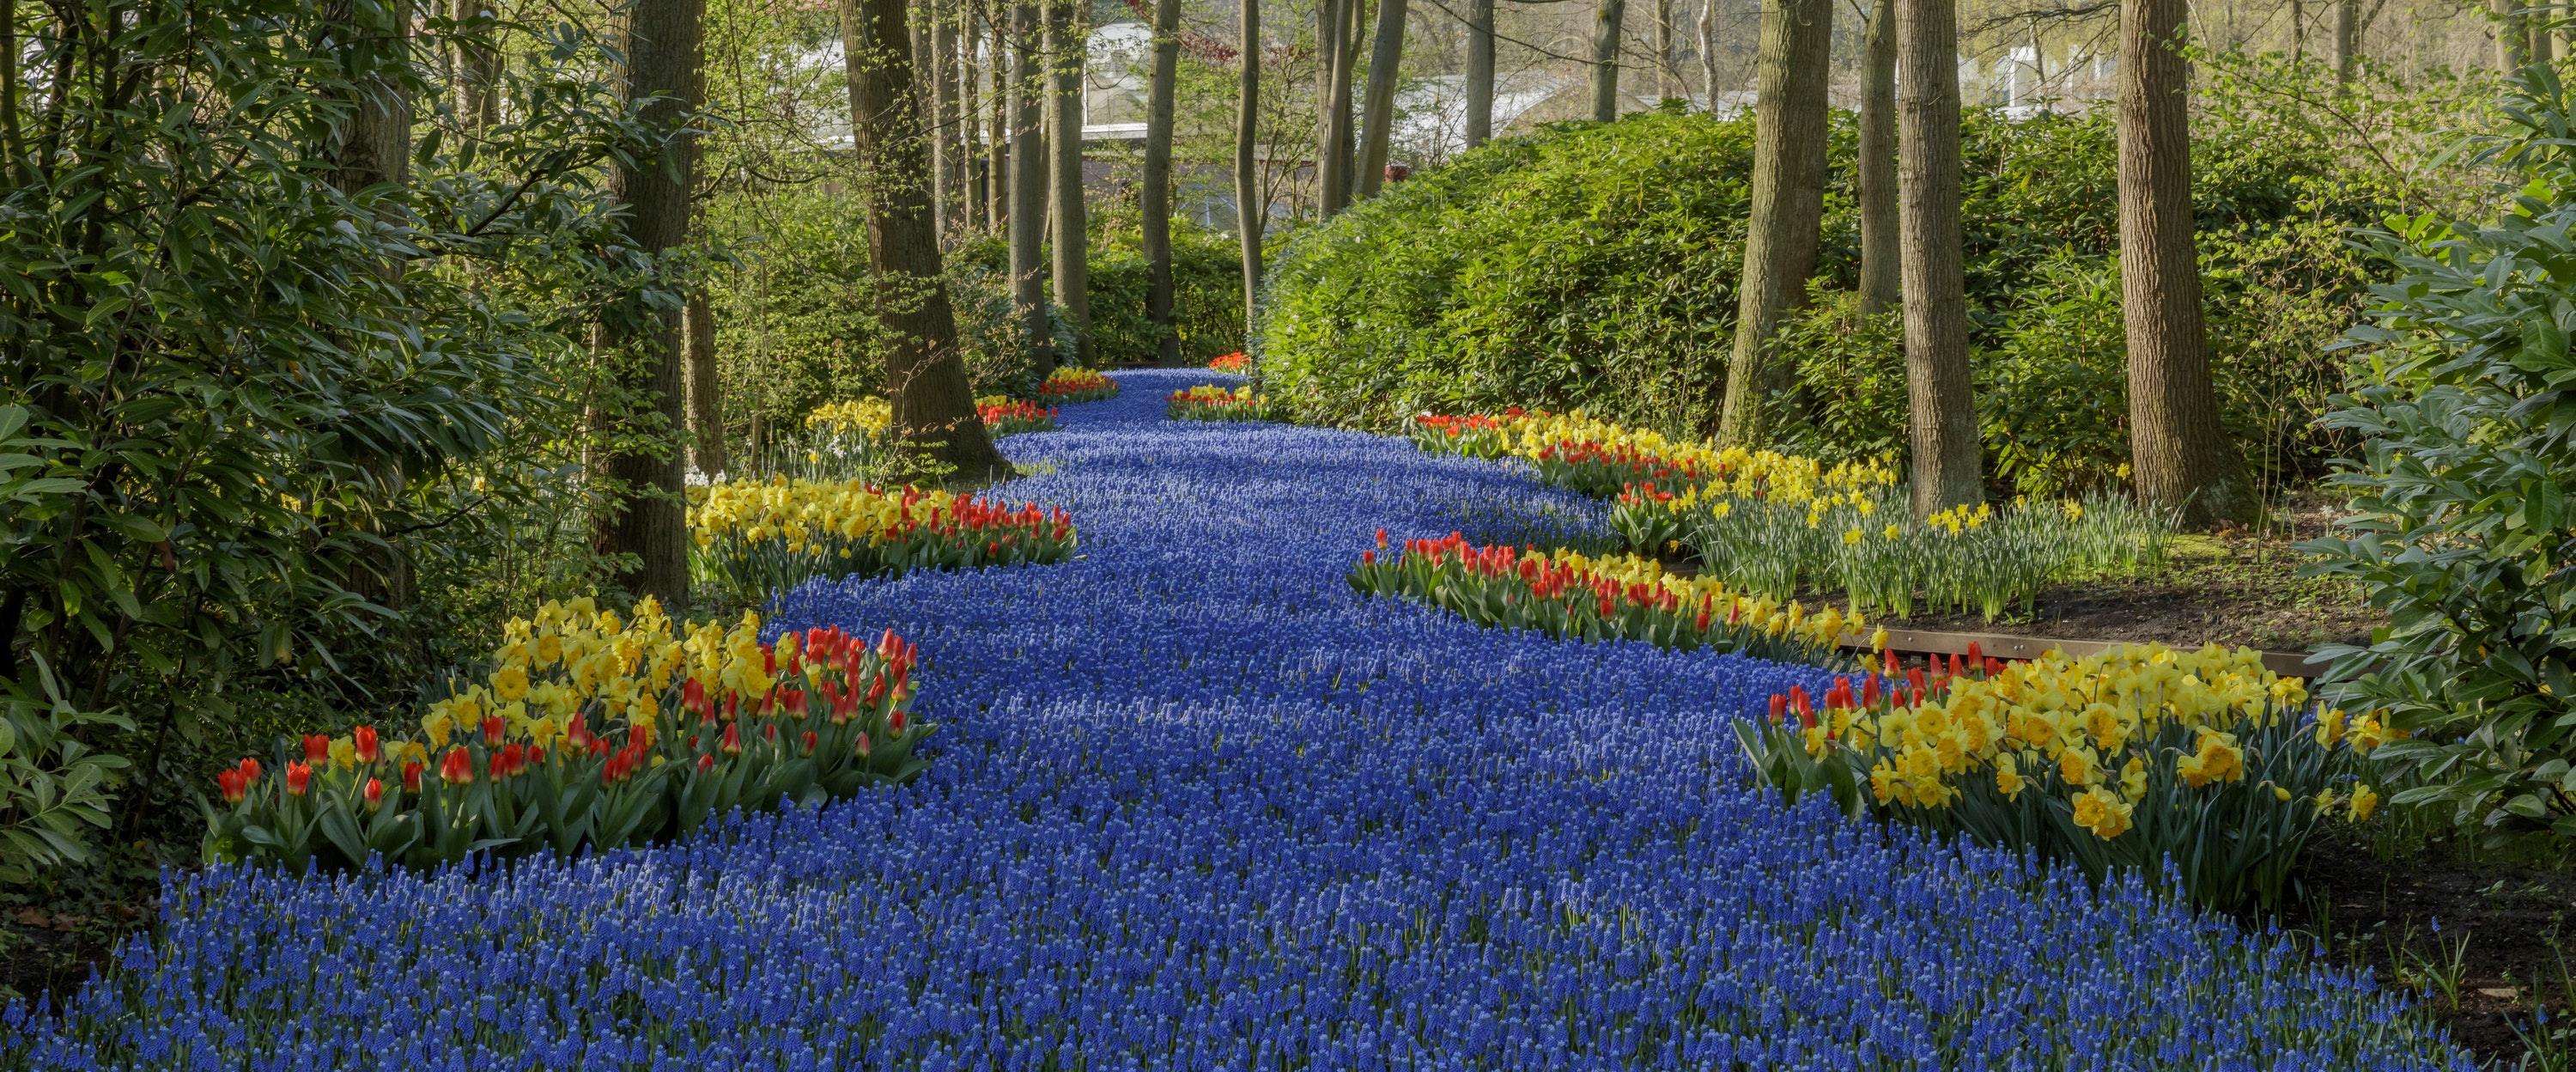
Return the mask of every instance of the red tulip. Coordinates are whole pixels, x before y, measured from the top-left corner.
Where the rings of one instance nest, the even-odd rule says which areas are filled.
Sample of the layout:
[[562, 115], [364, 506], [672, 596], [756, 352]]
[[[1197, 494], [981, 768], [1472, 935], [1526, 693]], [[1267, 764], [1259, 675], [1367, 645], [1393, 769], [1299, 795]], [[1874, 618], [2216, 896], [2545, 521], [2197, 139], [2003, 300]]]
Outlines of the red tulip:
[[778, 723], [772, 722], [765, 725], [764, 730], [764, 739], [774, 742], [777, 739]]
[[568, 746], [576, 750], [586, 750], [593, 740], [586, 726], [586, 719], [576, 715], [570, 721], [566, 733], [566, 741]]
[[329, 755], [330, 741], [328, 735], [307, 735], [303, 738], [304, 752], [308, 763], [326, 763]]
[[817, 746], [817, 734], [812, 731], [808, 731], [803, 734], [802, 741], [802, 754], [811, 754]]
[[500, 716], [495, 715], [486, 717], [483, 721], [482, 728], [484, 740], [487, 746], [498, 742], [502, 737], [506, 729], [504, 721]]
[[247, 780], [239, 770], [226, 770], [218, 773], [217, 778], [218, 786], [224, 800], [229, 803], [239, 803], [246, 797]]
[[725, 752], [729, 755], [738, 755], [742, 750], [739, 728], [740, 722], [726, 724], [719, 746]]
[[706, 698], [705, 687], [699, 679], [692, 677], [683, 682], [683, 703], [686, 708], [704, 714], [706, 709]]
[[452, 784], [470, 784], [475, 778], [472, 756], [462, 746], [453, 748], [443, 759], [439, 773], [442, 781]]
[[788, 690], [785, 699], [785, 708], [791, 716], [801, 719], [807, 716], [807, 694], [805, 690]]
[[521, 771], [524, 754], [521, 745], [511, 742], [503, 747], [492, 763], [492, 771], [495, 777], [501, 777], [515, 775]]
[[1892, 648], [1883, 652], [1884, 675], [1892, 679], [1900, 676], [1900, 662], [1896, 653]]
[[418, 761], [410, 761], [403, 764], [402, 775], [403, 785], [406, 792], [416, 794], [420, 792], [424, 764]]
[[893, 733], [899, 735], [904, 732], [907, 719], [906, 714], [902, 709], [898, 708], [890, 713], [889, 727]]
[[1373, 565], [1375, 562], [1375, 550], [1363, 550], [1362, 563], [1365, 565]]
[[286, 789], [290, 796], [304, 796], [308, 788], [311, 775], [311, 766], [303, 763], [289, 763], [286, 768]]
[[866, 757], [871, 751], [869, 737], [864, 731], [857, 736], [856, 745], [856, 753], [862, 757]]
[[711, 771], [714, 765], [714, 758], [712, 754], [701, 756], [698, 763], [698, 768], [702, 774]]
[[1776, 725], [1783, 722], [1788, 708], [1789, 700], [1788, 695], [1775, 693], [1770, 696], [1769, 708], [1769, 721]]
[[352, 731], [356, 755], [359, 761], [371, 764], [377, 761], [380, 754], [378, 735], [371, 726], [361, 726]]
[[256, 759], [245, 757], [236, 768], [242, 776], [245, 787], [256, 783], [261, 774], [261, 766]]
[[365, 804], [370, 811], [381, 808], [384, 790], [380, 780], [370, 777], [362, 790], [362, 796]]

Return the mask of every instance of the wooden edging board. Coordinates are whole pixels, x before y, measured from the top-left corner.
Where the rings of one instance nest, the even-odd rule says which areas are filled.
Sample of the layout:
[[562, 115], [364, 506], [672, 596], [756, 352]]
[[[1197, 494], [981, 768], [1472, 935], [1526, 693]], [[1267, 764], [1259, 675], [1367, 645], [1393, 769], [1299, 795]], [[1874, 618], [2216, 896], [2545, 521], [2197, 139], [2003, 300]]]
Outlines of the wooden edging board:
[[[1997, 635], [1889, 629], [1887, 647], [1901, 654], [1949, 655], [1965, 653], [1973, 642], [1986, 657], [2014, 660], [2031, 660], [2053, 649], [2075, 657], [2097, 654], [2121, 643]], [[2324, 664], [2309, 664], [2307, 652], [2261, 652], [2265, 667], [2284, 677], [2312, 678], [2323, 671]], [[1869, 633], [1848, 632], [1841, 637], [1841, 647], [1867, 650], [1873, 647]]]

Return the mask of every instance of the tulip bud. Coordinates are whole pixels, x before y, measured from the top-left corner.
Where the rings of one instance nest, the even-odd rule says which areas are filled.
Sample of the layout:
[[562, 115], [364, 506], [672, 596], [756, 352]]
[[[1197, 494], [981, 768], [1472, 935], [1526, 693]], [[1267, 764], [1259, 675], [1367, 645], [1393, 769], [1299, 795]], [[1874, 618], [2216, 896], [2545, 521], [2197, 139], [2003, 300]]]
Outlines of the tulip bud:
[[898, 708], [890, 712], [889, 725], [891, 732], [899, 735], [904, 732], [907, 720], [906, 712]]
[[245, 757], [236, 768], [242, 775], [245, 787], [256, 783], [261, 774], [261, 766], [256, 759]]
[[801, 754], [811, 754], [817, 746], [817, 734], [811, 730], [803, 733]]
[[377, 761], [380, 755], [378, 733], [370, 726], [359, 726], [353, 732], [353, 742], [357, 757], [360, 762], [371, 764]]
[[736, 722], [726, 725], [719, 744], [720, 748], [728, 755], [738, 755], [742, 749], [739, 728], [740, 723]]
[[308, 764], [318, 764], [327, 762], [330, 744], [328, 735], [306, 735], [303, 739], [304, 753]]
[[472, 757], [464, 747], [454, 747], [443, 759], [440, 770], [441, 780], [451, 784], [469, 784], [475, 780], [475, 775]]
[[1776, 725], [1783, 722], [1787, 711], [1789, 700], [1788, 695], [1775, 693], [1770, 696], [1769, 709], [1769, 721]]
[[1361, 561], [1363, 565], [1375, 565], [1376, 552], [1373, 550], [1364, 550]]
[[503, 747], [492, 762], [492, 772], [496, 778], [519, 774], [524, 754], [521, 746], [515, 742]]
[[683, 683], [683, 706], [689, 710], [698, 712], [704, 717], [706, 705], [705, 685], [696, 677], [691, 677]]
[[714, 765], [714, 758], [712, 754], [701, 756], [698, 762], [698, 768], [701, 773], [710, 772]]
[[1967, 647], [1966, 656], [1967, 662], [1973, 665], [1982, 665], [1985, 661], [1980, 642], [1973, 641]]
[[289, 763], [286, 768], [286, 788], [289, 795], [299, 797], [306, 794], [311, 776], [311, 766], [304, 763]]
[[764, 730], [764, 739], [774, 742], [777, 738], [778, 728], [778, 723], [772, 722], [765, 725]]
[[362, 798], [367, 808], [372, 811], [380, 808], [382, 804], [384, 791], [382, 783], [379, 779], [370, 777], [362, 790]]
[[239, 770], [226, 770], [218, 773], [217, 778], [218, 786], [224, 800], [228, 803], [239, 803], [246, 797], [247, 781]]
[[856, 746], [856, 751], [859, 756], [866, 757], [871, 752], [869, 736], [864, 732], [857, 735]]
[[424, 765], [418, 761], [408, 761], [403, 765], [402, 774], [404, 792], [416, 794], [420, 792]]

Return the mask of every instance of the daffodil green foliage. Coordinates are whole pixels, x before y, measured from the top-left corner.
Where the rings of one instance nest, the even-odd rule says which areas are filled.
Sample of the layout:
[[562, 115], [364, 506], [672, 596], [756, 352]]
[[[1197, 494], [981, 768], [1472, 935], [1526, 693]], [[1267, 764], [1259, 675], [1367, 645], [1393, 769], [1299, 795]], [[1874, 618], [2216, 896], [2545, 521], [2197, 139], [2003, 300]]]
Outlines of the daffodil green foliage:
[[2359, 756], [2388, 737], [2377, 724], [2350, 727], [2338, 710], [2313, 719], [2301, 684], [2270, 673], [2251, 650], [2180, 652], [2145, 644], [2076, 659], [2053, 651], [2028, 664], [1952, 656], [1947, 673], [1899, 672], [1892, 654], [1882, 674], [1840, 678], [1818, 698], [1799, 688], [1772, 697], [1768, 719], [1739, 721], [1735, 734], [1759, 777], [1791, 799], [1819, 793], [1853, 817], [1870, 815], [2076, 865], [2095, 878], [2123, 869], [2160, 882], [2168, 862], [2183, 894], [2214, 909], [2280, 908], [2299, 855], [2318, 820], [2331, 813], [2366, 821], [2379, 795], [2353, 775]]
[[871, 643], [831, 628], [786, 634], [772, 645], [759, 642], [757, 617], [678, 630], [647, 597], [628, 622], [582, 598], [509, 623], [488, 675], [429, 707], [417, 734], [395, 739], [365, 725], [338, 739], [319, 734], [280, 744], [272, 767], [248, 757], [216, 778], [221, 802], [205, 802], [207, 860], [272, 859], [296, 873], [312, 862], [349, 870], [374, 858], [415, 868], [454, 863], [477, 851], [510, 857], [548, 849], [564, 857], [687, 834], [738, 809], [769, 810], [850, 796], [869, 786], [907, 783], [927, 767], [914, 749], [936, 726], [910, 714], [914, 649], [889, 631]]
[[1480, 625], [1535, 630], [1554, 636], [1586, 640], [1631, 639], [1686, 651], [1740, 652], [1775, 661], [1837, 666], [1848, 662], [1838, 651], [1847, 630], [1861, 629], [1866, 623], [1831, 607], [1810, 615], [1801, 603], [1738, 595], [1709, 578], [1669, 575], [1657, 561], [1621, 555], [1594, 560], [1576, 552], [1470, 545], [1456, 532], [1444, 539], [1407, 539], [1398, 554], [1381, 530], [1378, 548], [1364, 552], [1348, 579], [1361, 595], [1406, 597], [1439, 606]]
[[2360, 448], [2332, 483], [2352, 494], [2351, 515], [2333, 534], [2306, 544], [2312, 571], [2358, 583], [2391, 618], [2364, 644], [2323, 648], [2334, 662], [2320, 690], [2344, 708], [2380, 711], [2416, 737], [2390, 746], [2383, 756], [2422, 780], [2392, 799], [2446, 808], [2499, 841], [2534, 832], [2576, 838], [2576, 542], [2576, 306], [2576, 269], [2569, 233], [2576, 228], [2576, 100], [2554, 70], [2541, 64], [2520, 74], [2502, 108], [2510, 132], [2484, 142], [2482, 151], [2517, 174], [2501, 216], [2483, 223], [2424, 215], [2395, 217], [2376, 245], [2404, 274], [2379, 292], [2384, 301], [2351, 336], [2369, 348], [2328, 422], [2357, 436]]

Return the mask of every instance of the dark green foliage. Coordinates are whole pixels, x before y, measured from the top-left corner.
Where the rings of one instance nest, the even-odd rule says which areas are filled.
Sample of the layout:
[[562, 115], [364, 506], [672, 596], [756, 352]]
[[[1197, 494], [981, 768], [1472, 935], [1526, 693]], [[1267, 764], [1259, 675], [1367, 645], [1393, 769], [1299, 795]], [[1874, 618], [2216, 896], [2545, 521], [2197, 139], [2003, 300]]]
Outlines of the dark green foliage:
[[[1243, 349], [1242, 277], [1239, 247], [1232, 235], [1195, 226], [1185, 219], [1174, 219], [1171, 231], [1176, 325], [1184, 365], [1203, 366], [1213, 358]], [[1095, 238], [1089, 251], [1089, 284], [1095, 346], [1103, 365], [1152, 364], [1157, 358], [1160, 330], [1145, 316], [1149, 274], [1138, 231], [1108, 229]]]
[[2306, 544], [2315, 571], [2356, 581], [2392, 619], [2363, 646], [2328, 646], [2334, 661], [2323, 695], [2353, 712], [2381, 711], [2415, 738], [2388, 743], [2378, 754], [2423, 782], [2391, 799], [2442, 806], [2501, 841], [2530, 831], [2576, 837], [2576, 527], [2576, 305], [2566, 234], [2576, 219], [2576, 98], [2546, 65], [2528, 68], [2505, 103], [2514, 130], [2486, 147], [2515, 170], [2505, 213], [2487, 224], [2430, 214], [2394, 217], [2378, 245], [2403, 274], [2375, 291], [2384, 300], [2354, 338], [2375, 347], [2326, 421], [2358, 438], [2359, 450], [2332, 482], [2353, 493], [2353, 518], [2338, 535]]
[[[1411, 413], [1572, 407], [1627, 424], [1699, 435], [1713, 427], [1732, 330], [1752, 121], [1653, 112], [1607, 124], [1560, 124], [1470, 153], [1292, 241], [1271, 276], [1260, 367], [1266, 391], [1303, 421], [1389, 430]], [[1964, 132], [1967, 268], [1981, 391], [2000, 396], [1986, 405], [1992, 470], [2019, 489], [2060, 494], [2117, 482], [2126, 404], [2116, 280], [2116, 145], [2110, 112], [2011, 120], [1991, 111], [1970, 112]], [[2268, 448], [2266, 470], [2311, 469], [2330, 440], [2304, 432], [2326, 362], [2316, 352], [2343, 324], [2366, 273], [2332, 236], [2382, 210], [2375, 187], [2351, 182], [2331, 151], [2258, 122], [2225, 122], [2195, 145], [2196, 187], [2217, 363], [2233, 429]], [[1902, 451], [1905, 401], [1894, 326], [1855, 324], [1849, 303], [1830, 296], [1854, 281], [1858, 255], [1848, 116], [1835, 129], [1817, 308], [1784, 329], [1806, 371], [1780, 425], [1785, 446], [1830, 458]]]

